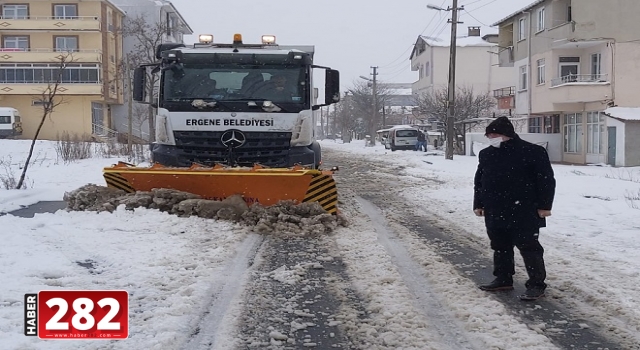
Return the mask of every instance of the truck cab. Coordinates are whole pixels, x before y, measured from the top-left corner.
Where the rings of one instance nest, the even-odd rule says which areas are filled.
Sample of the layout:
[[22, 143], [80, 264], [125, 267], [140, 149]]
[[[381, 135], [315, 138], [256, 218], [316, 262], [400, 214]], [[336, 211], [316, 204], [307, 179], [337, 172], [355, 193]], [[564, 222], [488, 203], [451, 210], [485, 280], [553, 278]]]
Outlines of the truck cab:
[[[314, 46], [285, 46], [276, 44], [275, 36], [264, 35], [260, 44], [244, 44], [240, 34], [235, 34], [232, 43], [214, 43], [213, 35], [199, 35], [199, 42], [189, 47], [183, 44], [163, 44], [158, 46], [156, 56], [161, 62], [138, 67], [134, 73], [134, 100], [151, 104], [157, 108], [155, 127], [155, 142], [151, 144], [152, 160], [166, 166], [187, 167], [193, 164], [241, 166], [291, 167], [297, 165], [318, 169], [321, 163], [321, 150], [315, 136], [315, 110], [339, 102], [339, 71], [313, 64]], [[323, 104], [317, 104], [313, 75], [314, 69], [325, 69], [325, 98]], [[159, 85], [156, 94], [149, 86], [150, 74], [159, 74]]]

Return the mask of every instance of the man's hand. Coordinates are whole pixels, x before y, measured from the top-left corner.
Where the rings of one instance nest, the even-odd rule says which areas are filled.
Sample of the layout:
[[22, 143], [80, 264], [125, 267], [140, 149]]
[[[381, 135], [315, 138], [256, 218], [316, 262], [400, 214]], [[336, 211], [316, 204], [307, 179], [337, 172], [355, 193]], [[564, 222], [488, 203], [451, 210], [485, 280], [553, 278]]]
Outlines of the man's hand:
[[482, 209], [474, 209], [474, 211], [475, 215], [480, 217], [484, 216], [484, 210]]
[[538, 209], [538, 214], [540, 218], [545, 218], [552, 215], [550, 210], [544, 210]]

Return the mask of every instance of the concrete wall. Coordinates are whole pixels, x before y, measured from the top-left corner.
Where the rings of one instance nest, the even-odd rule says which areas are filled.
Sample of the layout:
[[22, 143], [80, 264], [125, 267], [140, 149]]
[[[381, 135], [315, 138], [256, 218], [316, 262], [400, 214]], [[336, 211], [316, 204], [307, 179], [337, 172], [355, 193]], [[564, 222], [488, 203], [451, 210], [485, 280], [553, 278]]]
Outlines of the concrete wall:
[[[477, 94], [490, 93], [496, 89], [512, 86], [514, 68], [498, 66], [498, 46], [461, 46], [456, 48], [456, 86], [472, 88]], [[412, 85], [413, 92], [428, 92], [432, 88], [437, 90], [444, 89], [448, 86], [450, 48], [446, 46], [427, 46], [426, 50], [412, 60], [412, 67], [425, 66], [429, 62], [430, 71]]]
[[[64, 103], [55, 108], [51, 117], [47, 117], [39, 135], [39, 139], [48, 140], [56, 140], [59, 135], [66, 131], [71, 135], [84, 136], [90, 136], [92, 131], [91, 106], [92, 101], [99, 101], [102, 96], [63, 96]], [[23, 127], [22, 139], [32, 139], [34, 136], [43, 114], [42, 106], [32, 106], [33, 96], [13, 96], [2, 102], [2, 106], [11, 107], [18, 109], [21, 115]], [[106, 120], [107, 118], [108, 110], [105, 106], [103, 109]]]
[[[529, 142], [538, 144], [540, 143], [547, 142], [547, 151], [552, 162], [558, 162], [562, 161], [561, 134], [538, 134], [522, 133], [518, 135], [524, 140]], [[483, 148], [489, 146], [486, 138], [483, 133], [467, 133], [466, 138], [467, 142], [465, 148], [465, 155], [477, 156], [474, 151], [474, 143], [482, 144]]]

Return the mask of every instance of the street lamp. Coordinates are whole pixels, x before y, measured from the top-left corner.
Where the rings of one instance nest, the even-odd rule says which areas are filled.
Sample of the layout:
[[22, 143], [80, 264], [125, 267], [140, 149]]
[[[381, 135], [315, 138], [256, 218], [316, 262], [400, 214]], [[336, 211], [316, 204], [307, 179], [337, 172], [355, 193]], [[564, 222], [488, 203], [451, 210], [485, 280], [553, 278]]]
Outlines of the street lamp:
[[427, 8], [434, 10], [445, 11], [447, 10], [443, 8], [435, 5], [429, 4], [428, 3]]

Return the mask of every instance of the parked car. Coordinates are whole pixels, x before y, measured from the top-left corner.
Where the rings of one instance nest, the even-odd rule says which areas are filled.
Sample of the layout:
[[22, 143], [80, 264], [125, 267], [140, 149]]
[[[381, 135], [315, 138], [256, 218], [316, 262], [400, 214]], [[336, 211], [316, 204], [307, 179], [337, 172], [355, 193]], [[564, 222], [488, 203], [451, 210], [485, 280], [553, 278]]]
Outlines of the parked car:
[[14, 137], [22, 134], [22, 124], [21, 120], [20, 115], [17, 109], [8, 107], [0, 107], [0, 138]]
[[399, 128], [393, 128], [389, 130], [388, 140], [385, 143], [385, 149], [391, 149], [391, 151], [402, 150], [414, 150], [417, 142], [417, 137], [419, 132], [417, 129], [409, 127], [403, 127]]

